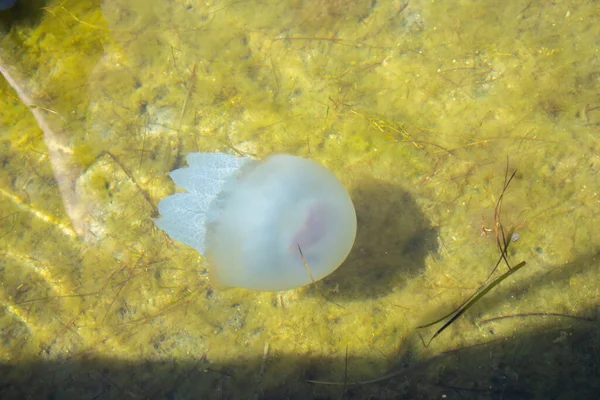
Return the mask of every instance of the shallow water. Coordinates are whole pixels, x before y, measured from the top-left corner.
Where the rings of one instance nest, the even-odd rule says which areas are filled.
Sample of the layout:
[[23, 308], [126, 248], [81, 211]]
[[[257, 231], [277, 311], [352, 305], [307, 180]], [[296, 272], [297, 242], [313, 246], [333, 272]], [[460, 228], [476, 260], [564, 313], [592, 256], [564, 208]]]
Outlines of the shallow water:
[[[269, 2], [128, 1], [28, 3], [24, 0], [1, 15], [0, 65], [8, 79], [0, 80], [0, 254], [1, 398], [213, 398], [217, 399], [446, 398], [597, 398], [599, 277], [600, 141], [599, 3], [591, 2], [430, 2], [317, 0]], [[194, 250], [171, 240], [153, 225], [158, 202], [175, 190], [167, 172], [183, 165], [185, 154], [197, 151], [217, 151], [260, 157], [279, 151], [307, 157], [328, 166], [349, 189], [358, 213], [358, 238], [348, 259], [333, 275], [314, 285], [280, 294], [211, 287], [205, 263]], [[416, 329], [456, 308], [485, 282], [499, 258], [493, 213], [507, 175], [518, 170], [503, 199], [501, 223], [520, 237], [509, 245], [508, 263], [527, 265], [501, 283], [426, 347], [422, 345], [440, 328]], [[340, 387], [306, 383], [306, 379], [339, 382]], [[372, 385], [346, 386], [342, 383], [380, 379]], [[507, 271], [501, 262], [495, 277]]]

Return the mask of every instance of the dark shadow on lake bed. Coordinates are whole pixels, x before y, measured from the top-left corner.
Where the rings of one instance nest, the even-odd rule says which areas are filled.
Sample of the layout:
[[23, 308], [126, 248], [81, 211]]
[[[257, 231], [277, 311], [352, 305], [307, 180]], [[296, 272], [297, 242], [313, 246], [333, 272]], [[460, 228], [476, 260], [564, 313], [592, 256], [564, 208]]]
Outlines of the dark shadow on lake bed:
[[[301, 356], [274, 356], [264, 362], [262, 358], [240, 359], [227, 364], [217, 365], [205, 359], [182, 361], [125, 361], [79, 357], [75, 360], [51, 361], [34, 360], [22, 363], [0, 363], [0, 398], [5, 400], [18, 399], [227, 399], [303, 399], [461, 399], [597, 399], [600, 394], [599, 362], [600, 358], [600, 337], [597, 322], [561, 321], [541, 331], [515, 335], [457, 351], [444, 353], [427, 360], [402, 362], [390, 367], [390, 371], [400, 371], [394, 376], [377, 383], [363, 385], [329, 386], [306, 383], [307, 379], [344, 382], [345, 355], [335, 358], [316, 358]], [[356, 376], [355, 369], [365, 369], [365, 364], [381, 362], [381, 354], [374, 352], [373, 359], [348, 356], [348, 381], [372, 379], [377, 376]], [[288, 374], [282, 377], [276, 365], [284, 365]]]

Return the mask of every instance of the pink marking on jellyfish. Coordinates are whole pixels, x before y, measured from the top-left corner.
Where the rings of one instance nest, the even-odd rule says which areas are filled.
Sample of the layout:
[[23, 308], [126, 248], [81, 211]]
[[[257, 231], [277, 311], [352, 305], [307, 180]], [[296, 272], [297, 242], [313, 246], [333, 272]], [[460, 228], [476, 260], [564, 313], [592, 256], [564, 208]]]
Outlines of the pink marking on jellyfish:
[[330, 207], [324, 203], [320, 203], [310, 207], [305, 220], [301, 228], [296, 234], [290, 247], [290, 251], [297, 254], [299, 246], [302, 250], [303, 253], [307, 259], [310, 247], [321, 240], [326, 234], [326, 217]]

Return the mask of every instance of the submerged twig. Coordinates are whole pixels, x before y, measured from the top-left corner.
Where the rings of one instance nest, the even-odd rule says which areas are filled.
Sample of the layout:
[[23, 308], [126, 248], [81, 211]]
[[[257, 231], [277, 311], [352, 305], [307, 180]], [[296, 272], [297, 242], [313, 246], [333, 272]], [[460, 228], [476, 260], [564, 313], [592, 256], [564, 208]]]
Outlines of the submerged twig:
[[348, 381], [348, 345], [346, 345], [345, 357], [344, 374], [344, 384], [341, 398], [342, 400], [346, 397], [346, 393]]
[[15, 213], [10, 214], [7, 216], [0, 218], [0, 222], [2, 222], [5, 220], [11, 220], [12, 218], [12, 223], [10, 227], [7, 231], [0, 234], [0, 239], [4, 238], [7, 235], [13, 230], [16, 225], [18, 217], [18, 212], [13, 212]]
[[88, 231], [86, 217], [89, 213], [89, 205], [84, 202], [76, 189], [76, 182], [82, 171], [81, 165], [77, 163], [71, 150], [68, 146], [68, 139], [65, 132], [58, 123], [53, 113], [45, 114], [46, 108], [40, 106], [34, 102], [31, 89], [26, 85], [27, 80], [13, 64], [9, 62], [7, 54], [0, 48], [0, 73], [15, 91], [22, 103], [30, 109], [39, 127], [44, 132], [44, 140], [49, 152], [51, 166], [61, 194], [66, 212], [71, 220], [75, 231], [80, 236], [84, 236]]
[[308, 275], [312, 283], [315, 283], [315, 281], [313, 277], [310, 269], [307, 262], [305, 257], [299, 244], [297, 246], [302, 259], [304, 265]]
[[527, 264], [524, 260], [486, 286], [469, 300], [456, 310], [440, 319], [428, 324], [417, 327], [420, 328], [425, 328], [433, 325], [445, 319], [451, 315], [454, 314], [440, 329], [438, 329], [428, 342], [426, 346], [427, 346], [441, 333], [470, 308], [481, 298], [497, 285]]
[[572, 315], [560, 313], [537, 312], [539, 313], [521, 313], [517, 314], [505, 315], [489, 318], [478, 321], [478, 324], [481, 325], [487, 324], [496, 321], [507, 319], [518, 318], [541, 317], [556, 317], [561, 318], [572, 319], [589, 322], [598, 322], [598, 320], [594, 318]]
[[512, 237], [513, 229], [506, 235], [502, 224], [500, 220], [503, 199], [507, 189], [517, 172], [516, 169], [508, 178], [508, 159], [507, 163], [503, 188], [495, 206], [494, 213], [494, 227], [497, 245], [500, 251], [501, 256], [495, 267], [491, 272], [487, 279], [495, 272], [502, 260], [503, 260], [509, 269], [511, 268], [506, 257], [508, 246]]
[[[299, 244], [297, 244], [298, 249], [304, 265], [312, 284], [316, 284], [317, 281], [314, 280], [313, 276], [307, 261], [305, 257]], [[323, 293], [320, 290], [320, 293], [326, 301], [330, 302], [342, 308], [346, 308], [341, 305], [340, 304], [333, 301], [327, 296]]]
[[[526, 261], [522, 261], [512, 268], [507, 258], [508, 250], [513, 232], [513, 229], [509, 230], [507, 234], [501, 221], [501, 212], [503, 199], [506, 192], [517, 171], [516, 169], [509, 177], [508, 172], [508, 160], [505, 175], [503, 187], [494, 209], [494, 222], [497, 246], [500, 251], [500, 255], [494, 267], [484, 282], [474, 293], [455, 309], [437, 320], [431, 322], [417, 327], [419, 329], [429, 327], [448, 319], [446, 323], [434, 333], [426, 344], [421, 336], [421, 339], [426, 347], [440, 334], [452, 324], [478, 301], [501, 282], [526, 265]], [[491, 277], [496, 271], [503, 260], [509, 270], [491, 282], [487, 283]]]

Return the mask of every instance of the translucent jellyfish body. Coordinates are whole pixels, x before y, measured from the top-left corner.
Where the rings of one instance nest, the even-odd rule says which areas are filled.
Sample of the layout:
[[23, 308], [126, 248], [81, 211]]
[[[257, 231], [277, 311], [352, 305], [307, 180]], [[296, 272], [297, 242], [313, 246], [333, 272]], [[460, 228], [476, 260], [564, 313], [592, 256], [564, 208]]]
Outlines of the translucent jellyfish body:
[[170, 175], [177, 185], [187, 191], [170, 196], [159, 203], [160, 218], [155, 223], [171, 237], [193, 247], [208, 259], [211, 278], [221, 285], [264, 291], [280, 291], [299, 287], [321, 279], [333, 272], [346, 258], [354, 243], [356, 232], [356, 214], [348, 192], [331, 171], [314, 161], [290, 155], [275, 155], [259, 161], [217, 153], [192, 153], [187, 156], [188, 168], [174, 170]]

